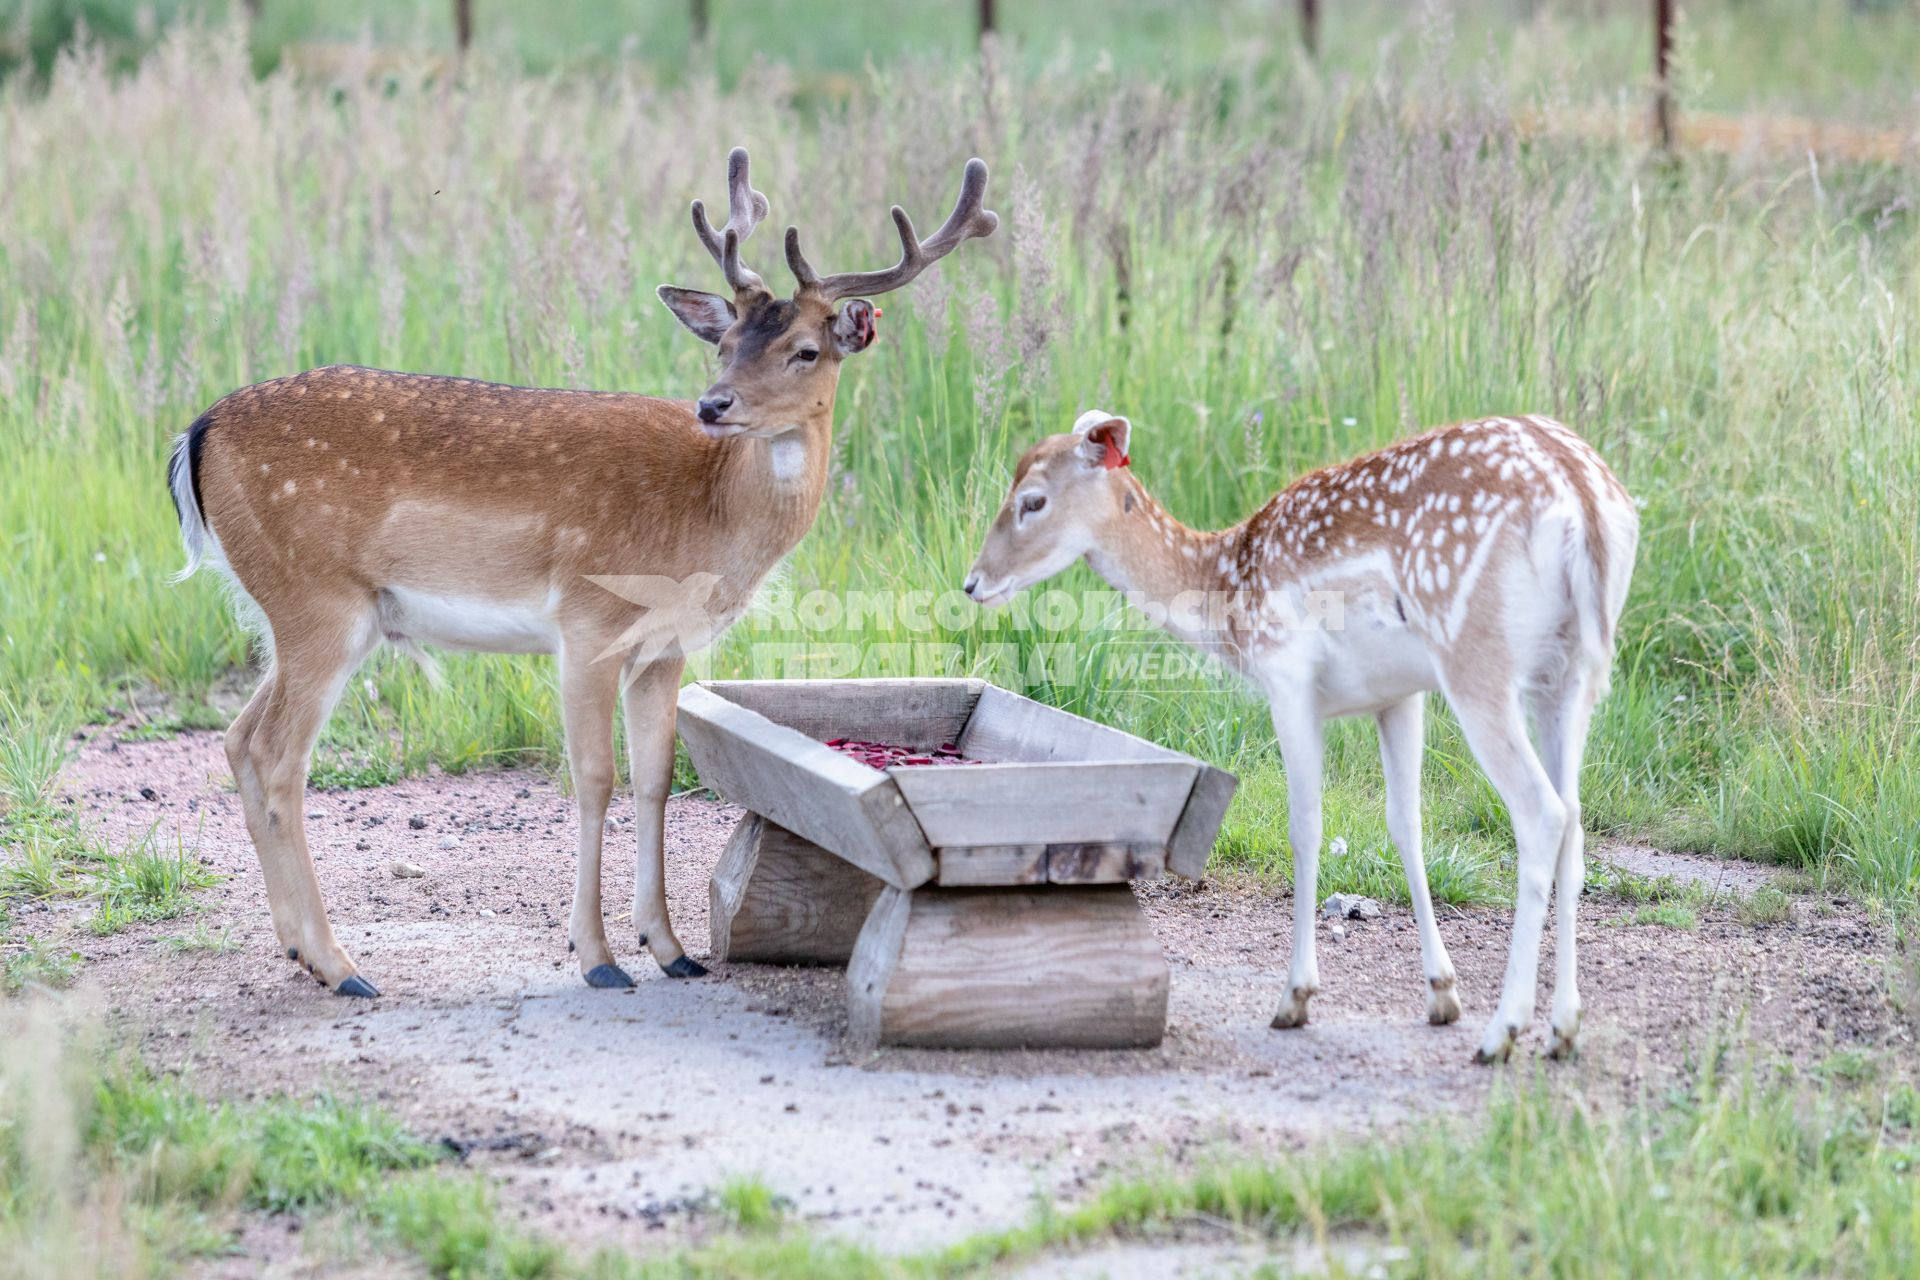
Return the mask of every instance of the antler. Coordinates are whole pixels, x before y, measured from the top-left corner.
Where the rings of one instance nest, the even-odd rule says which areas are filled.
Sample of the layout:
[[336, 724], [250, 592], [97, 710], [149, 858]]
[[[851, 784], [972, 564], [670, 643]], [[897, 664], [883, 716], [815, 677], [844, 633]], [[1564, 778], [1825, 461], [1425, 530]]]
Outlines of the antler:
[[988, 167], [976, 157], [965, 166], [961, 191], [951, 214], [938, 232], [924, 243], [917, 238], [910, 218], [898, 204], [890, 209], [902, 246], [901, 262], [886, 270], [817, 276], [801, 252], [797, 227], [788, 226], [785, 241], [786, 258], [802, 292], [813, 291], [830, 301], [853, 296], [868, 296], [900, 289], [967, 239], [991, 235], [998, 225], [998, 215], [982, 208]]
[[730, 152], [728, 160], [729, 216], [722, 232], [717, 234], [710, 225], [703, 202], [697, 199], [692, 202], [691, 215], [695, 230], [706, 249], [722, 269], [728, 283], [738, 293], [766, 289], [763, 279], [740, 261], [739, 246], [769, 214], [769, 204], [764, 194], [750, 187], [748, 175], [748, 152], [738, 146]]

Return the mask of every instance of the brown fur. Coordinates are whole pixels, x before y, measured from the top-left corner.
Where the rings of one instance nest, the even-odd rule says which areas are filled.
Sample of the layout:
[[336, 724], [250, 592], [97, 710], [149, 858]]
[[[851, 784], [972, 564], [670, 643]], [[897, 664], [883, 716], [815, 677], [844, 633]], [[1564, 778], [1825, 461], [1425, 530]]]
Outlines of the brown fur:
[[687, 963], [667, 920], [660, 863], [662, 810], [672, 763], [673, 704], [685, 655], [675, 651], [635, 667], [622, 640], [646, 610], [590, 580], [593, 575], [716, 576], [703, 607], [719, 628], [744, 609], [759, 581], [809, 528], [825, 487], [838, 359], [825, 355], [802, 389], [762, 397], [804, 448], [805, 466], [787, 484], [771, 484], [766, 438], [708, 439], [687, 403], [636, 395], [544, 390], [346, 367], [321, 369], [235, 391], [207, 413], [196, 477], [203, 513], [236, 579], [268, 619], [274, 667], [229, 734], [229, 755], [266, 876], [278, 934], [290, 955], [332, 987], [355, 977], [355, 965], [329, 929], [302, 830], [302, 793], [310, 751], [346, 676], [382, 637], [401, 641], [381, 607], [393, 588], [508, 607], [547, 608], [557, 631], [568, 755], [581, 808], [580, 873], [569, 937], [584, 974], [615, 965], [598, 902], [601, 832], [614, 781], [611, 715], [624, 681], [639, 821], [635, 927], [663, 967]]
[[369, 595], [384, 585], [416, 586], [442, 594], [511, 600], [561, 582], [588, 618], [607, 626], [632, 610], [585, 576], [642, 572], [680, 577], [705, 568], [750, 587], [810, 527], [826, 478], [833, 385], [809, 397], [808, 474], [788, 495], [771, 496], [749, 448], [703, 435], [689, 403], [637, 395], [540, 389], [332, 366], [242, 389], [213, 406], [198, 474], [204, 512], [241, 584], [270, 614], [283, 595], [308, 596], [320, 582]]
[[[329, 987], [374, 995], [331, 930], [304, 836], [302, 800], [310, 752], [349, 675], [382, 640], [556, 653], [570, 769], [580, 806], [578, 874], [568, 939], [594, 985], [630, 985], [605, 937], [599, 886], [604, 820], [614, 782], [612, 710], [623, 699], [638, 819], [633, 919], [639, 941], [671, 975], [700, 974], [672, 933], [663, 889], [664, 804], [672, 770], [675, 702], [687, 652], [707, 645], [745, 608], [761, 579], [810, 527], [825, 489], [840, 360], [872, 344], [874, 308], [861, 298], [835, 310], [833, 286], [875, 280], [875, 291], [901, 286], [965, 239], [991, 233], [996, 219], [979, 207], [986, 167], [970, 161], [955, 212], [937, 237], [921, 246], [899, 212], [904, 261], [890, 272], [816, 280], [808, 269], [794, 298], [777, 300], [739, 259], [739, 244], [768, 212], [738, 148], [729, 158], [729, 223], [716, 234], [696, 202], [693, 225], [734, 288], [734, 298], [664, 287], [660, 298], [694, 333], [718, 345], [722, 374], [699, 404], [630, 394], [546, 390], [350, 367], [325, 368], [244, 388], [220, 400], [180, 441], [168, 473], [193, 565], [211, 547], [266, 618], [273, 666], [227, 736], [228, 755], [263, 869], [277, 934], [288, 955]], [[681, 593], [680, 611], [656, 605], [660, 583]]]

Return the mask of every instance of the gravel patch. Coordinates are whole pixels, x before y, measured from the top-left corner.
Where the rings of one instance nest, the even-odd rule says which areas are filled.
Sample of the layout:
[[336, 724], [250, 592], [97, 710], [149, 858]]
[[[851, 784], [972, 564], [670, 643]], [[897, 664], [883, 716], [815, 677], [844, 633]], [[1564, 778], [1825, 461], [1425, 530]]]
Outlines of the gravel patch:
[[[90, 961], [81, 981], [160, 1066], [181, 1068], [210, 1093], [250, 1095], [325, 1087], [370, 1097], [505, 1180], [510, 1208], [576, 1244], [685, 1242], [713, 1228], [703, 1196], [731, 1175], [757, 1175], [792, 1201], [800, 1218], [888, 1249], [915, 1250], [1025, 1220], [1037, 1191], [1070, 1199], [1116, 1174], [1296, 1148], [1326, 1134], [1377, 1135], [1422, 1114], [1471, 1110], [1494, 1075], [1468, 1062], [1504, 970], [1508, 912], [1442, 909], [1440, 926], [1459, 972], [1466, 1017], [1452, 1028], [1426, 1026], [1416, 927], [1404, 906], [1382, 902], [1380, 917], [1320, 921], [1322, 987], [1308, 1028], [1276, 1033], [1267, 1024], [1283, 990], [1292, 912], [1289, 895], [1237, 880], [1146, 883], [1138, 891], [1172, 968], [1169, 1036], [1153, 1051], [850, 1051], [841, 971], [729, 964], [703, 980], [669, 981], [639, 949], [627, 910], [632, 884], [631, 803], [617, 801], [606, 854], [609, 937], [638, 986], [622, 992], [587, 989], [565, 947], [574, 837], [570, 802], [552, 778], [527, 770], [416, 778], [385, 789], [311, 794], [309, 834], [337, 933], [384, 995], [377, 1002], [337, 999], [280, 957], [218, 734], [124, 744], [105, 732], [83, 746], [66, 786], [113, 841], [129, 840], [155, 824], [223, 876], [202, 918], [240, 944], [228, 954], [174, 953], [158, 940], [190, 925], [171, 921], [103, 939], [72, 935]], [[1882, 965], [1892, 940], [1853, 906], [1799, 899], [1790, 923], [1750, 928], [1716, 906], [1695, 930], [1605, 927], [1603, 903], [1583, 911], [1581, 967], [1587, 1018], [1580, 1061], [1557, 1069], [1625, 1099], [1680, 1068], [1690, 1053], [1731, 1027], [1772, 1051], [1817, 1058], [1839, 1045], [1911, 1045], [1912, 1030], [1889, 1007]], [[668, 806], [668, 893], [674, 922], [691, 955], [706, 956], [707, 880], [740, 811], [690, 795]], [[1545, 991], [1522, 1060], [1541, 1052], [1548, 1001]], [[1550, 929], [1541, 974], [1552, 974]]]

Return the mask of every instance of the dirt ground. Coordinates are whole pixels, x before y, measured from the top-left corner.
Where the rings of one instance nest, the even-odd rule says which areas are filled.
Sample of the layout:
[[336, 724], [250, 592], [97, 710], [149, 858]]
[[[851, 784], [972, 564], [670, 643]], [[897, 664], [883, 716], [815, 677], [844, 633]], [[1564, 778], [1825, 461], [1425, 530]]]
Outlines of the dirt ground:
[[[204, 1089], [233, 1096], [327, 1087], [376, 1099], [424, 1136], [446, 1139], [507, 1182], [507, 1202], [542, 1229], [582, 1246], [603, 1239], [642, 1249], [708, 1230], [706, 1196], [729, 1176], [756, 1175], [791, 1201], [797, 1217], [888, 1249], [915, 1250], [1026, 1219], [1038, 1194], [1070, 1198], [1115, 1173], [1296, 1147], [1323, 1134], [1359, 1136], [1425, 1113], [1470, 1111], [1493, 1076], [1468, 1062], [1505, 964], [1507, 911], [1443, 909], [1441, 927], [1459, 971], [1466, 1016], [1453, 1028], [1427, 1027], [1415, 929], [1408, 911], [1389, 905], [1382, 920], [1320, 925], [1323, 989], [1305, 1030], [1268, 1029], [1283, 983], [1291, 927], [1288, 895], [1225, 881], [1152, 883], [1139, 890], [1173, 970], [1168, 1038], [1151, 1052], [849, 1052], [840, 972], [722, 964], [705, 980], [669, 981], [637, 951], [630, 921], [631, 806], [617, 802], [608, 855], [609, 933], [638, 987], [619, 993], [586, 988], [565, 949], [574, 844], [570, 804], [553, 779], [525, 771], [420, 778], [381, 790], [309, 795], [308, 831], [337, 932], [384, 995], [377, 1002], [337, 999], [280, 956], [218, 736], [199, 732], [160, 742], [119, 742], [109, 730], [86, 744], [69, 775], [69, 790], [116, 843], [155, 826], [223, 876], [200, 919], [238, 944], [227, 953], [177, 952], [162, 942], [195, 922], [158, 923], [103, 940], [75, 932], [89, 961], [82, 980], [162, 1067], [183, 1068]], [[1909, 1045], [1913, 1034], [1887, 1000], [1888, 935], [1845, 901], [1796, 898], [1790, 923], [1754, 927], [1715, 907], [1694, 931], [1603, 924], [1629, 908], [1600, 898], [1582, 910], [1583, 1056], [1558, 1070], [1624, 1096], [1655, 1082], [1728, 1027], [1774, 1051], [1815, 1059], [1839, 1046]], [[740, 811], [703, 798], [677, 797], [668, 810], [668, 886], [675, 926], [693, 955], [707, 951], [707, 878]], [[1623, 849], [1671, 874], [1723, 876], [1722, 864]], [[1519, 1057], [1540, 1054], [1549, 995], [1542, 990], [1540, 1022]], [[419, 864], [424, 878], [394, 878], [396, 858]]]

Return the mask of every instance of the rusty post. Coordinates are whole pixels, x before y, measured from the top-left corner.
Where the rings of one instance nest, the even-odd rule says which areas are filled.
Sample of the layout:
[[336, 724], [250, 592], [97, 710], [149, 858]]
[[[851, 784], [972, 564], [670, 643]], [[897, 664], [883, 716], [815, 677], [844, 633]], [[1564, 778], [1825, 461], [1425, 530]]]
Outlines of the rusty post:
[[472, 0], [455, 0], [455, 24], [457, 46], [463, 55], [469, 50], [472, 42], [473, 28]]
[[1300, 37], [1303, 48], [1310, 58], [1317, 58], [1319, 50], [1319, 6], [1317, 0], [1299, 0], [1299, 15]]
[[997, 0], [978, 0], [978, 36], [981, 42], [985, 41], [986, 37], [997, 30]]
[[1672, 0], [1654, 0], [1656, 75], [1655, 98], [1655, 124], [1659, 145], [1663, 150], [1671, 151], [1673, 147], [1675, 122], [1671, 80], [1671, 63], [1674, 13]]

